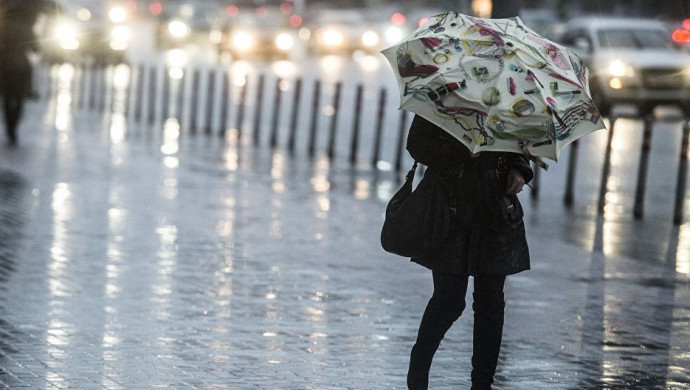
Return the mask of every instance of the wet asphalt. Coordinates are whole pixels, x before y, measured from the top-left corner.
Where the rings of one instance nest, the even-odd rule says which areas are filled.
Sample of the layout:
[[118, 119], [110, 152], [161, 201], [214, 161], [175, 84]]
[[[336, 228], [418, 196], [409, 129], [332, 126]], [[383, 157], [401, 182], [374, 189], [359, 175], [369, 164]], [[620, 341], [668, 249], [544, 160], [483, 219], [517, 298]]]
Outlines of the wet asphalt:
[[[404, 389], [407, 360], [424, 306], [431, 293], [431, 274], [405, 259], [383, 252], [377, 240], [385, 202], [397, 185], [397, 174], [352, 168], [347, 162], [320, 155], [312, 159], [228, 139], [163, 131], [134, 125], [124, 133], [101, 116], [78, 112], [68, 126], [56, 126], [56, 118], [37, 102], [30, 103], [17, 147], [0, 146], [0, 385], [5, 388], [62, 389]], [[559, 164], [543, 176], [538, 200], [522, 193], [533, 269], [508, 278], [505, 332], [495, 389], [690, 389], [690, 217], [676, 227], [666, 213], [674, 195], [653, 193], [645, 219], [637, 220], [618, 206], [601, 215], [592, 207], [595, 189], [583, 179], [572, 207], [564, 207]], [[431, 389], [469, 389], [472, 315], [470, 307], [446, 336], [432, 367]]]

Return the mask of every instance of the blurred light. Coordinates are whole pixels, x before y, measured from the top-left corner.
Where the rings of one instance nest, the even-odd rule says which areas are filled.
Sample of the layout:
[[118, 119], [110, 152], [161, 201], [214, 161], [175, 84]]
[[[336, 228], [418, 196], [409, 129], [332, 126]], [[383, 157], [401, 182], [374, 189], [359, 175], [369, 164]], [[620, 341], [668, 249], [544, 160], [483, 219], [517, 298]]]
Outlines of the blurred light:
[[404, 25], [406, 22], [406, 18], [404, 14], [397, 12], [391, 16], [391, 23], [393, 23], [395, 25]]
[[209, 39], [211, 43], [215, 44], [219, 44], [221, 43], [223, 38], [223, 34], [221, 30], [217, 29], [212, 29], [209, 34]]
[[299, 27], [302, 25], [303, 21], [302, 17], [298, 15], [291, 15], [289, 19], [289, 23], [291, 27]]
[[386, 43], [391, 44], [391, 45], [399, 42], [404, 38], [404, 34], [403, 30], [399, 27], [396, 26], [392, 26], [387, 29], [386, 28], [385, 35]]
[[428, 22], [429, 21], [429, 17], [423, 17], [418, 20], [417, 25], [418, 28], [422, 26]]
[[379, 37], [377, 33], [373, 31], [369, 30], [362, 35], [362, 42], [365, 46], [369, 47], [373, 47], [379, 43]]
[[609, 86], [613, 89], [621, 89], [623, 86], [623, 84], [620, 78], [616, 77], [613, 77], [609, 82]]
[[239, 11], [239, 8], [235, 5], [228, 5], [225, 10], [226, 14], [230, 17], [234, 17], [238, 15]]
[[183, 38], [187, 37], [190, 33], [190, 28], [187, 24], [183, 22], [178, 20], [173, 20], [168, 25], [168, 30], [171, 35], [176, 38]]
[[180, 80], [182, 79], [184, 75], [184, 71], [182, 68], [178, 67], [173, 67], [169, 70], [168, 74], [171, 79], [176, 80]]
[[299, 38], [305, 41], [309, 40], [311, 37], [311, 30], [310, 32], [309, 28], [303, 27], [299, 29], [298, 34]]
[[472, 0], [471, 8], [476, 16], [483, 17], [487, 18], [491, 16], [492, 10], [492, 0]]
[[680, 29], [680, 28], [673, 31], [672, 36], [673, 41], [677, 43], [690, 43], [690, 30], [684, 29]]
[[276, 38], [275, 42], [276, 46], [279, 50], [286, 51], [291, 50], [294, 45], [294, 41], [291, 35], [287, 33], [280, 33]]
[[610, 63], [608, 68], [609, 72], [612, 76], [619, 77], [626, 75], [627, 67], [625, 63], [619, 60], [615, 60]]
[[239, 32], [233, 36], [233, 44], [235, 48], [242, 51], [246, 51], [250, 49], [254, 46], [254, 40], [250, 33], [244, 32]]
[[185, 4], [180, 8], [179, 12], [181, 16], [187, 19], [190, 19], [194, 17], [195, 11], [194, 7], [189, 4]]
[[122, 25], [116, 26], [111, 30], [111, 38], [110, 45], [111, 49], [118, 51], [126, 50], [128, 48], [130, 40], [130, 31], [128, 27]]
[[336, 30], [332, 29], [328, 29], [324, 31], [322, 36], [324, 44], [331, 46], [341, 46], [344, 42], [344, 37], [342, 33]]
[[122, 7], [117, 6], [112, 8], [111, 9], [108, 15], [110, 20], [114, 23], [121, 23], [127, 20], [127, 11]]
[[138, 6], [136, 0], [131, 0], [126, 3], [126, 9], [131, 13], [135, 13], [137, 10]]
[[161, 14], [162, 12], [162, 3], [158, 1], [155, 1], [149, 5], [149, 11], [153, 16], [157, 16]]
[[292, 4], [286, 1], [287, 2], [283, 2], [280, 6], [280, 12], [285, 15], [289, 15], [292, 11], [293, 7]]
[[285, 60], [280, 61], [276, 61], [271, 64], [271, 70], [281, 81], [280, 87], [281, 91], [289, 90], [289, 85], [285, 79], [292, 78], [298, 73], [298, 69], [297, 65], [293, 62]]
[[82, 21], [87, 21], [91, 19], [91, 13], [88, 9], [84, 8], [82, 8], [77, 11], [77, 18]]
[[189, 57], [188, 52], [182, 49], [173, 49], [166, 52], [166, 63], [172, 67], [184, 67], [189, 61]]
[[62, 22], [55, 26], [54, 35], [58, 41], [61, 48], [65, 50], [75, 50], [80, 47], [80, 43], [78, 39], [78, 31], [75, 25], [71, 24], [67, 22]]
[[267, 8], [262, 6], [263, 7], [258, 7], [256, 8], [255, 13], [257, 17], [262, 18], [266, 17], [268, 14], [268, 10]]

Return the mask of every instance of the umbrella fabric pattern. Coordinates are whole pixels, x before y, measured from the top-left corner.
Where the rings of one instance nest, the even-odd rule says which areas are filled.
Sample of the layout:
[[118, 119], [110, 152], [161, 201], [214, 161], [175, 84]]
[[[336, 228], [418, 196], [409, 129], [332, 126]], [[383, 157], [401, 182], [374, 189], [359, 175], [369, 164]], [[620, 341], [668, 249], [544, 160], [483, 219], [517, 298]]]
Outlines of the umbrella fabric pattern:
[[507, 19], [486, 19], [450, 12], [431, 17], [429, 21], [400, 43], [382, 51], [392, 67], [399, 84], [401, 99], [400, 107], [417, 114], [436, 124], [462, 142], [474, 153], [485, 151], [504, 151], [522, 153], [534, 157], [544, 157], [557, 161], [562, 148], [582, 136], [605, 127], [601, 116], [592, 101], [588, 85], [588, 71], [580, 59], [570, 50], [542, 37], [530, 29], [518, 17]]

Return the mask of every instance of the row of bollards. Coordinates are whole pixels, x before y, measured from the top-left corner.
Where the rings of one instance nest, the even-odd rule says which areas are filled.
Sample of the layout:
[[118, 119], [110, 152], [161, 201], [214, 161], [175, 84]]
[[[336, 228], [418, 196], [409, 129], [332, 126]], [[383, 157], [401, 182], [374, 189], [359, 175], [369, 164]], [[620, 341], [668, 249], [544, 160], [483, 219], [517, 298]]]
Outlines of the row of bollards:
[[[633, 208], [633, 218], [642, 220], [644, 213], [644, 206], [647, 183], [647, 177], [651, 148], [653, 120], [652, 115], [647, 115], [644, 120], [643, 136], [639, 161]], [[688, 151], [690, 124], [686, 118], [683, 123], [681, 146], [677, 175], [674, 208], [674, 224], [678, 225], [682, 223], [687, 179]], [[611, 171], [611, 157], [613, 149], [612, 145], [617, 117], [613, 115], [610, 119], [601, 176], [597, 206], [597, 210], [600, 215], [604, 212], [608, 182]], [[574, 179], [576, 172], [579, 142], [575, 141], [571, 145], [566, 181], [564, 200], [565, 206], [571, 206], [573, 202]], [[539, 170], [535, 168], [535, 174]]]
[[[190, 134], [201, 132], [211, 136], [216, 128], [218, 136], [225, 137], [231, 118], [238, 139], [245, 137], [243, 133], [246, 110], [253, 103], [254, 110], [252, 140], [254, 145], [261, 145], [265, 105], [270, 104], [268, 144], [272, 149], [278, 147], [280, 120], [284, 101], [288, 100], [293, 104], [289, 119], [286, 147], [290, 154], [295, 154], [299, 123], [308, 123], [306, 149], [309, 158], [316, 155], [320, 128], [327, 129], [326, 154], [329, 159], [335, 159], [343, 95], [342, 82], [335, 83], [330, 106], [328, 127], [319, 125], [319, 114], [321, 109], [322, 83], [318, 79], [313, 82], [311, 107], [307, 110], [311, 118], [299, 118], [304, 84], [301, 78], [294, 80], [291, 98], [285, 99], [282, 79], [276, 78], [272, 99], [263, 95], [266, 89], [266, 76], [260, 73], [253, 78], [246, 74], [235, 95], [231, 94], [230, 74], [227, 70], [209, 69], [204, 79], [201, 68], [184, 72], [174, 81], [165, 67], [162, 74], [159, 67], [142, 64], [130, 69], [127, 98], [131, 100], [123, 105], [132, 109], [124, 112], [136, 122], [152, 124], [166, 120], [172, 115], [181, 123], [187, 119]], [[381, 86], [376, 100], [375, 121], [362, 121], [365, 91], [363, 84], [357, 84], [354, 96], [348, 160], [353, 167], [358, 162], [362, 131], [362, 122], [369, 123], [374, 122], [372, 148], [369, 163], [376, 170], [381, 160], [386, 125], [387, 90]], [[79, 81], [73, 85], [73, 93], [78, 95], [78, 107], [82, 109], [99, 110], [111, 109], [114, 84], [109, 68], [78, 68]], [[633, 217], [640, 220], [644, 214], [644, 201], [652, 137], [653, 117], [646, 116], [634, 200]], [[683, 138], [677, 178], [674, 218], [676, 224], [681, 223], [687, 175], [688, 133], [688, 122], [684, 121]], [[606, 201], [607, 185], [611, 169], [612, 144], [617, 117], [611, 116], [599, 188], [597, 210], [602, 215]], [[400, 110], [396, 135], [392, 148], [394, 153], [392, 165], [396, 172], [402, 172], [408, 121], [408, 111]], [[570, 146], [563, 202], [568, 206], [573, 205], [578, 153], [580, 142], [575, 140]], [[531, 197], [537, 200], [540, 190], [540, 169], [535, 166]], [[250, 88], [255, 92], [251, 103], [248, 94]], [[230, 109], [233, 104], [236, 109], [232, 119]], [[185, 82], [185, 74], [191, 74], [190, 82]], [[174, 88], [177, 97], [171, 105]], [[185, 107], [189, 116], [185, 117]], [[215, 128], [214, 119], [218, 122]]]

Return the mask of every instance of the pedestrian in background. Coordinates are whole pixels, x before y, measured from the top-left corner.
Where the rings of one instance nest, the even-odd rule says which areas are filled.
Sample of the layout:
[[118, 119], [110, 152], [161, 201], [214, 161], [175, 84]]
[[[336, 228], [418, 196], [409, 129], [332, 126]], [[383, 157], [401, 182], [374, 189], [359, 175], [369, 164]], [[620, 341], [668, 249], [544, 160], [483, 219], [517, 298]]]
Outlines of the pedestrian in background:
[[516, 195], [534, 176], [528, 161], [521, 154], [500, 152], [483, 152], [473, 156], [465, 145], [434, 124], [419, 116], [414, 117], [407, 140], [407, 149], [414, 159], [428, 167], [424, 175], [439, 175], [450, 206], [453, 210], [451, 238], [440, 248], [430, 255], [412, 260], [430, 269], [432, 273], [434, 290], [423, 315], [415, 344], [411, 352], [407, 382], [409, 390], [424, 390], [428, 388], [428, 379], [432, 359], [444, 336], [466, 307], [465, 298], [469, 277], [474, 276], [474, 317], [472, 368], [472, 390], [490, 389], [496, 369], [502, 338], [504, 318], [504, 284], [507, 276], [530, 268], [529, 254], [522, 217], [522, 209]]
[[17, 141], [17, 129], [21, 119], [25, 99], [31, 94], [32, 76], [32, 67], [28, 56], [30, 51], [38, 51], [38, 42], [33, 29], [43, 5], [41, 0], [1, 0], [0, 5], [0, 59], [0, 93], [2, 100], [6, 137], [10, 145], [15, 145]]

